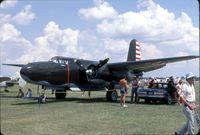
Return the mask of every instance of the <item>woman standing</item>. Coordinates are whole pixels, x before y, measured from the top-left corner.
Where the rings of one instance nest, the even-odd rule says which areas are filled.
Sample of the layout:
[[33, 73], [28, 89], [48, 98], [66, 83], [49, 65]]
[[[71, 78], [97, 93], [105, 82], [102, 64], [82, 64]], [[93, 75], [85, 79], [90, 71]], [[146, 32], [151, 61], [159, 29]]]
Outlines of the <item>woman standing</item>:
[[120, 95], [121, 93], [120, 100], [120, 105], [123, 107], [129, 107], [125, 104], [125, 100], [127, 93], [128, 87], [127, 82], [125, 78], [124, 78], [119, 81], [120, 87]]

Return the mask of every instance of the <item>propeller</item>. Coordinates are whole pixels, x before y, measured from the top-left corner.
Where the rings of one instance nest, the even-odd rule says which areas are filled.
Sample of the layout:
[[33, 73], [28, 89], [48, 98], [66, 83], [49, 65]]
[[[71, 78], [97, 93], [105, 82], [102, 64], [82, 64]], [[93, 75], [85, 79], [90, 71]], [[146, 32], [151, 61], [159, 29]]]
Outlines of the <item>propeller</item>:
[[86, 74], [88, 79], [93, 79], [97, 77], [97, 75], [98, 69], [105, 65], [109, 60], [109, 58], [107, 58], [103, 60], [100, 60], [98, 64], [94, 65], [96, 64], [92, 64], [87, 67], [84, 67], [82, 63], [81, 65], [81, 62], [76, 59], [74, 61], [80, 68], [84, 70]]

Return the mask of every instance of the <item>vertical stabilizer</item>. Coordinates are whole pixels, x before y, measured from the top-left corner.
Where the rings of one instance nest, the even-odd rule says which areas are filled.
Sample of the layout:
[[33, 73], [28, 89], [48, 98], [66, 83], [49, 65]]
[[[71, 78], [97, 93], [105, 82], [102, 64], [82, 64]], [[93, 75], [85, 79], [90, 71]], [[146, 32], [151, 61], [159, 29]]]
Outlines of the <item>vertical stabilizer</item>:
[[140, 43], [135, 39], [133, 39], [130, 43], [129, 50], [128, 54], [127, 61], [137, 61], [141, 60], [141, 54]]

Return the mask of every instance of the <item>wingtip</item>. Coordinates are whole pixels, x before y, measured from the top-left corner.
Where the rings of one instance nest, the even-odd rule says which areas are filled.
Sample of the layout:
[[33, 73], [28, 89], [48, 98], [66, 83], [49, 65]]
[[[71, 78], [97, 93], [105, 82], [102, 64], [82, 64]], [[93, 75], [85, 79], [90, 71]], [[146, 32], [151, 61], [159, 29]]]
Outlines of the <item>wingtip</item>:
[[26, 64], [3, 64], [1, 65], [11, 66], [22, 67]]

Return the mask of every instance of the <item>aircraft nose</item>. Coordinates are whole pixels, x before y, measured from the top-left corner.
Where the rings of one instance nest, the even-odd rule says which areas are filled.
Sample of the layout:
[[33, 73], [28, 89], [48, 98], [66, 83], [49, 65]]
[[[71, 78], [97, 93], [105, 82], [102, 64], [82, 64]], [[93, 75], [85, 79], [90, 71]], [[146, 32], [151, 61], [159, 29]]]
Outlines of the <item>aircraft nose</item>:
[[32, 66], [28, 64], [28, 65], [22, 67], [20, 71], [20, 74], [24, 76], [27, 76], [31, 74], [32, 73], [31, 68], [32, 70]]

